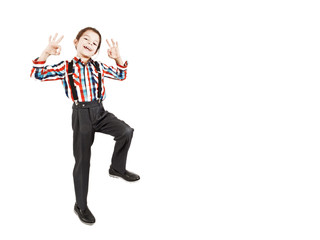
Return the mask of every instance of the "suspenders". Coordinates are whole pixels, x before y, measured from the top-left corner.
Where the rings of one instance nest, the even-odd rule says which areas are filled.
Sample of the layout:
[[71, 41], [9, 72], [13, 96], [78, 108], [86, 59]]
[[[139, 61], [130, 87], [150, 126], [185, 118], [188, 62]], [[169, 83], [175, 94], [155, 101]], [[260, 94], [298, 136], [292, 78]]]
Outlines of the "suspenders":
[[[78, 105], [78, 97], [74, 83], [73, 76], [73, 60], [71, 60], [68, 64], [68, 72], [69, 86], [71, 87], [71, 91], [75, 104]], [[101, 102], [101, 74], [100, 67], [98, 62], [94, 61], [93, 63], [95, 67], [98, 72], [98, 101]]]

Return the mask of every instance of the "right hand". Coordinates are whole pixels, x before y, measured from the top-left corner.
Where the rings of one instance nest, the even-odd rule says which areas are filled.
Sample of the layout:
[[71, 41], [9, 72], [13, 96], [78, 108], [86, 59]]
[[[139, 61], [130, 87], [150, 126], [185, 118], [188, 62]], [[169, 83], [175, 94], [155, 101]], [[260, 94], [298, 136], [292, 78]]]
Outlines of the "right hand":
[[59, 44], [63, 38], [64, 36], [62, 35], [57, 41], [56, 39], [58, 35], [57, 32], [54, 37], [53, 36], [53, 40], [51, 35], [49, 38], [49, 43], [45, 50], [44, 51], [46, 54], [51, 55], [59, 55], [61, 51], [61, 46]]

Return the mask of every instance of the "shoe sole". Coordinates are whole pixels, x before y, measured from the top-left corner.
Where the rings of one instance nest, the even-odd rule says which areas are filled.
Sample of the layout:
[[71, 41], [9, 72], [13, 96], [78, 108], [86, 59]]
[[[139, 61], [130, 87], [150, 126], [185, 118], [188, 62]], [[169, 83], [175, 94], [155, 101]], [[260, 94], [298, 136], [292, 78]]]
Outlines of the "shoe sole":
[[95, 223], [89, 223], [82, 221], [80, 217], [79, 216], [79, 215], [76, 211], [75, 209], [74, 212], [78, 217], [83, 224], [91, 226]]
[[121, 177], [115, 175], [109, 174], [109, 176], [113, 178], [117, 178], [121, 179], [126, 182], [130, 183], [134, 183], [139, 181], [140, 179], [133, 181], [128, 181], [124, 179]]

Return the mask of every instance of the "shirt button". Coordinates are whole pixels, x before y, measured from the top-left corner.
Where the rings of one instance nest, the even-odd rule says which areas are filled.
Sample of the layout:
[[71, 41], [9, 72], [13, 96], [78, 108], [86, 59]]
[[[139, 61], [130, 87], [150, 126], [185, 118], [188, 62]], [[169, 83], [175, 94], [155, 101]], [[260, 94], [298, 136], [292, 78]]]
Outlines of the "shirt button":
[[84, 107], [85, 107], [85, 104], [81, 105]]

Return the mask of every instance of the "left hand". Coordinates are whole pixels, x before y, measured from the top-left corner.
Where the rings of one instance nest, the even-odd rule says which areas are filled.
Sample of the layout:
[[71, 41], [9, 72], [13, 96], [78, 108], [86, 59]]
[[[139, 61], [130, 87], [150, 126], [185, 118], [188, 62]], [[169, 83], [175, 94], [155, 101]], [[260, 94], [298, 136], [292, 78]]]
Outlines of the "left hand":
[[113, 40], [114, 39], [111, 39], [112, 43], [112, 47], [110, 44], [108, 40], [106, 38], [106, 41], [110, 48], [107, 50], [108, 54], [109, 57], [115, 60], [120, 58], [120, 55], [118, 46], [118, 42], [115, 43]]

